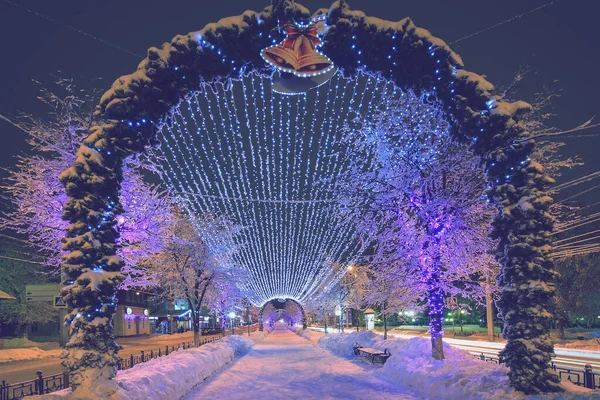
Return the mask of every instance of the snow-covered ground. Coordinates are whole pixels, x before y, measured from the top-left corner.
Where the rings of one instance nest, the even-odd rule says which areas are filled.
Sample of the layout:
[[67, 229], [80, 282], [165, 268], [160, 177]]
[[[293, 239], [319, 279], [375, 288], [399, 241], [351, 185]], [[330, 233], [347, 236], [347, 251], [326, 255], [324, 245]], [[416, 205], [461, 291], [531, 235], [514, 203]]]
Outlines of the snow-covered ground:
[[267, 331], [256, 331], [250, 333], [249, 338], [255, 342], [255, 343], [258, 342], [265, 340], [265, 339], [268, 335], [269, 332]]
[[229, 336], [216, 342], [192, 349], [177, 351], [165, 356], [151, 360], [127, 370], [119, 371], [115, 380], [118, 386], [116, 392], [112, 394], [108, 388], [90, 386], [92, 387], [84, 388], [84, 393], [79, 393], [78, 397], [72, 397], [70, 390], [66, 390], [42, 396], [43, 400], [70, 398], [80, 398], [122, 400], [143, 400], [147, 399], [166, 400], [173, 400], [182, 398], [200, 383], [232, 361], [237, 356], [247, 352], [253, 347], [253, 341], [239, 336]]
[[0, 350], [0, 364], [9, 362], [31, 360], [50, 358], [57, 357], [61, 354], [63, 350], [43, 350], [36, 347], [31, 348], [24, 348], [4, 349]]
[[[556, 357], [552, 360], [557, 367], [579, 370], [583, 370], [585, 364], [591, 365], [594, 371], [600, 370], [600, 351], [589, 349], [568, 349], [555, 347], [555, 351]], [[497, 357], [500, 350], [505, 347], [505, 342], [492, 342], [480, 340], [475, 340], [448, 338], [444, 337], [443, 341], [456, 348], [469, 351], [472, 355], [481, 355]], [[408, 340], [414, 338], [419, 338], [429, 339], [420, 335], [416, 335], [396, 333], [388, 333], [388, 337]], [[308, 329], [323, 333], [324, 329], [320, 327], [311, 327]], [[328, 330], [329, 334], [339, 334], [338, 330], [330, 327]], [[349, 333], [354, 330], [346, 328], [345, 332]], [[383, 332], [371, 331], [381, 336]]]
[[[346, 334], [325, 335], [319, 332], [290, 329], [278, 323], [273, 331], [255, 332], [251, 335], [255, 342], [241, 336], [229, 336], [217, 342], [194, 349], [178, 351], [118, 373], [112, 391], [92, 386], [86, 389], [85, 398], [100, 398], [112, 400], [155, 399], [196, 399], [217, 398], [230, 400], [275, 399], [434, 399], [487, 400], [514, 399], [519, 400], [548, 399], [553, 400], [600, 399], [600, 391], [594, 391], [566, 384], [567, 392], [563, 394], [527, 397], [514, 391], [509, 385], [505, 367], [477, 360], [466, 351], [444, 344], [446, 360], [436, 361], [431, 358], [430, 340], [421, 337], [406, 339], [393, 338], [386, 341], [379, 335], [365, 331]], [[374, 366], [354, 357], [352, 346], [357, 342], [366, 347], [389, 350], [392, 355], [384, 366]], [[41, 397], [57, 400], [70, 397], [67, 390]]]
[[401, 399], [424, 399], [412, 390], [400, 385], [386, 381], [380, 374], [378, 369], [364, 363], [336, 356], [289, 330], [279, 323], [273, 331], [261, 342], [256, 344], [253, 351], [236, 361], [228, 368], [216, 374], [194, 390], [186, 399], [202, 399], [217, 398], [230, 400], [267, 399]]
[[421, 393], [421, 398], [432, 399], [484, 399], [489, 400], [516, 399], [600, 399], [600, 391], [593, 391], [566, 384], [568, 392], [564, 394], [543, 396], [526, 396], [516, 392], [509, 386], [506, 366], [487, 363], [476, 359], [467, 351], [461, 350], [444, 343], [445, 361], [436, 361], [431, 358], [431, 343], [428, 338], [414, 337], [406, 340], [393, 338], [386, 340], [372, 332], [362, 331], [349, 334], [326, 335], [319, 340], [319, 346], [328, 350], [335, 354], [351, 359], [355, 358], [352, 347], [357, 341], [361, 346], [390, 351], [392, 355], [379, 372], [389, 381], [414, 388]]
[[321, 337], [325, 334], [320, 332], [319, 332], [309, 329], [304, 330], [302, 327], [295, 327], [291, 329], [291, 330], [301, 337], [312, 342], [316, 343], [320, 337]]

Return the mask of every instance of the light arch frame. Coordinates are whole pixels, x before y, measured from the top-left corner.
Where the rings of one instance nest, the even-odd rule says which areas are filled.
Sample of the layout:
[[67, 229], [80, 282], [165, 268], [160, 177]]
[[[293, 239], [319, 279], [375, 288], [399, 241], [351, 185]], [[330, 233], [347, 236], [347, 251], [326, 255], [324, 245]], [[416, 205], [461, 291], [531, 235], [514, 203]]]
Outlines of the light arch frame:
[[307, 330], [307, 319], [306, 314], [304, 308], [300, 302], [295, 299], [290, 297], [280, 299], [278, 298], [273, 298], [268, 300], [262, 305], [258, 315], [259, 325], [259, 331], [264, 331], [263, 320], [263, 315], [264, 311], [268, 304], [278, 301], [284, 303], [290, 301], [296, 303], [300, 309], [302, 314], [302, 320], [303, 330]]
[[[90, 134], [78, 151], [76, 162], [59, 176], [69, 197], [63, 217], [70, 221], [63, 247], [67, 252], [62, 265], [67, 277], [62, 293], [71, 310], [67, 318], [71, 337], [66, 349], [78, 349], [79, 358], [70, 353], [64, 365], [74, 373], [73, 387], [77, 388], [85, 378], [84, 369], [110, 372], [97, 374], [114, 378], [118, 361], [111, 320], [116, 310], [115, 291], [121, 279], [122, 262], [116, 254], [116, 217], [122, 210], [119, 200], [120, 185], [123, 179], [123, 162], [129, 156], [141, 152], [156, 141], [155, 121], [159, 121], [188, 93], [211, 81], [233, 79], [250, 70], [268, 76], [273, 72], [260, 56], [260, 50], [284, 38], [278, 30], [278, 22], [285, 20], [307, 21], [311, 16], [307, 9], [289, 0], [274, 0], [273, 5], [258, 13], [252, 11], [208, 25], [200, 31], [178, 36], [160, 48], [152, 48], [133, 74], [120, 77], [102, 97], [96, 111], [102, 122], [91, 128]], [[518, 117], [531, 109], [525, 102], [507, 103], [493, 93], [493, 86], [482, 77], [464, 69], [461, 58], [441, 40], [415, 25], [407, 18], [397, 22], [384, 21], [350, 9], [345, 1], [337, 1], [328, 9], [319, 9], [315, 15], [325, 15], [328, 28], [321, 51], [329, 57], [346, 77], [362, 68], [394, 81], [397, 86], [418, 91], [433, 91], [446, 108], [455, 138], [469, 143], [485, 164], [490, 187], [489, 198], [499, 209], [491, 234], [499, 240], [497, 258], [503, 268], [497, 280], [503, 288], [499, 303], [505, 318], [504, 334], [508, 341], [505, 362], [509, 366], [511, 382], [518, 389], [535, 386], [541, 391], [552, 391], [552, 373], [544, 368], [533, 380], [524, 381], [525, 369], [520, 364], [529, 343], [536, 349], [539, 366], [549, 365], [553, 350], [548, 334], [550, 313], [532, 315], [529, 310], [535, 306], [547, 311], [552, 290], [542, 293], [538, 300], [528, 300], [526, 291], [519, 289], [524, 280], [537, 279], [550, 285], [554, 275], [550, 258], [549, 234], [553, 223], [547, 212], [548, 203], [541, 204], [548, 179], [538, 165], [529, 158], [534, 146]], [[529, 209], [516, 207], [524, 198], [540, 207]], [[526, 324], [527, 329], [519, 328], [519, 323]], [[518, 305], [528, 301], [528, 308]]]

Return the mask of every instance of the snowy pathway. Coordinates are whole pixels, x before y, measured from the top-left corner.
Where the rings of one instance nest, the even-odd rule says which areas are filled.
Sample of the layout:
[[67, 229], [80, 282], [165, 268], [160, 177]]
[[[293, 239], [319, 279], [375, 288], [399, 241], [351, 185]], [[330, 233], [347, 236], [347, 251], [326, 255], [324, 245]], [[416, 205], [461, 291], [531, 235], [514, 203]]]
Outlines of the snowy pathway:
[[186, 399], [207, 399], [211, 398], [248, 400], [257, 399], [397, 399], [424, 399], [410, 389], [391, 384], [376, 376], [376, 368], [360, 361], [353, 361], [338, 357], [291, 332], [281, 325], [277, 325], [272, 333], [262, 342], [258, 342], [253, 351], [232, 363], [234, 364], [200, 384]]

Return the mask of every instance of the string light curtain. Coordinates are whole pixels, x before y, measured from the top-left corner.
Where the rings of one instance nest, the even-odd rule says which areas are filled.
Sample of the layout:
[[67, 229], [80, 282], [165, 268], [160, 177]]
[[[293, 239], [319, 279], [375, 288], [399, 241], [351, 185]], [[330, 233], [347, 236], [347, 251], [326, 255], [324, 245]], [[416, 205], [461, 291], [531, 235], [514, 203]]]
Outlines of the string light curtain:
[[192, 93], [174, 108], [159, 129], [160, 146], [151, 154], [159, 167], [160, 175], [172, 193], [191, 217], [205, 213], [227, 216], [242, 228], [237, 238], [240, 250], [235, 257], [237, 262], [245, 268], [248, 276], [243, 285], [258, 306], [273, 298], [291, 298], [303, 303], [321, 288], [334, 284], [345, 271], [344, 266], [361, 254], [361, 243], [351, 221], [340, 220], [328, 185], [335, 185], [335, 177], [345, 172], [349, 165], [344, 156], [350, 143], [343, 139], [342, 128], [360, 115], [363, 119], [404, 94], [390, 82], [375, 75], [360, 73], [356, 79], [348, 80], [338, 75], [319, 88], [303, 95], [285, 96], [271, 91], [271, 79], [253, 74], [226, 84], [206, 84], [201, 91]]

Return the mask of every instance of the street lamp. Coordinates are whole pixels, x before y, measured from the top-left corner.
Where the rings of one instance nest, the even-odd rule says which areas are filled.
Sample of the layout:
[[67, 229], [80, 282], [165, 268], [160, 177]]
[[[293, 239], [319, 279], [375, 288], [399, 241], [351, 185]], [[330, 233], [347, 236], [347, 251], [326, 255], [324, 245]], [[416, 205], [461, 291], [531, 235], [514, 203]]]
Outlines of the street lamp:
[[236, 316], [236, 313], [233, 311], [232, 310], [229, 314], [232, 335], [236, 334], [235, 333], [234, 328], [234, 320]]
[[248, 332], [248, 336], [250, 336], [250, 309], [251, 308], [247, 307], [246, 312], [246, 320]]

